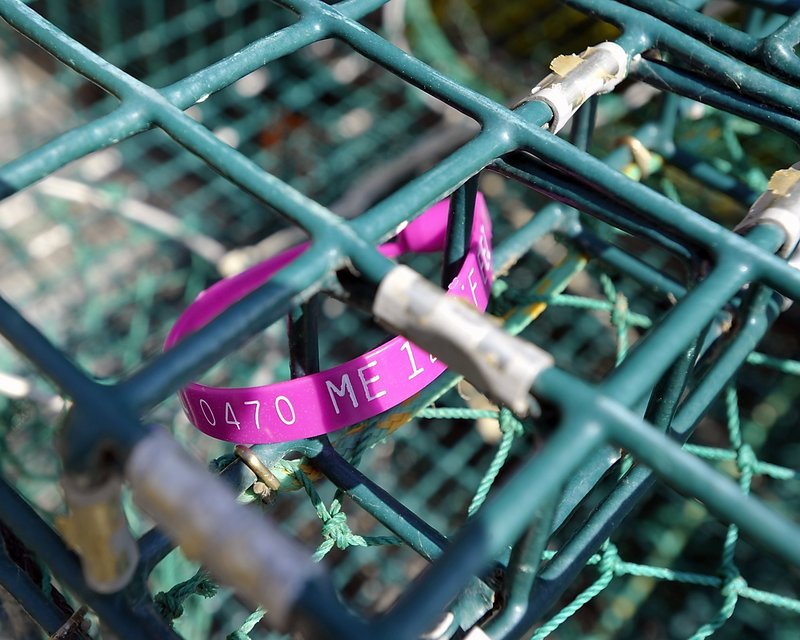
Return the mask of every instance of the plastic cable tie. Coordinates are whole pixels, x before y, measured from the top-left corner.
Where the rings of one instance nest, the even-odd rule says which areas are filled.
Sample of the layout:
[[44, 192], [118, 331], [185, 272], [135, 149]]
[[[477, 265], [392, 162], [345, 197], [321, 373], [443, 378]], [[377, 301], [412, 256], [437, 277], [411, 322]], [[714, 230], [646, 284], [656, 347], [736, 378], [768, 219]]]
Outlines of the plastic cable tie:
[[[303, 439], [328, 433], [364, 421], [400, 404], [430, 384], [447, 369], [444, 363], [404, 337], [396, 337], [366, 353], [337, 367], [295, 379], [259, 387], [241, 388], [221, 388], [192, 383], [179, 392], [182, 404], [191, 423], [208, 435], [226, 441], [245, 444], [263, 444]], [[237, 301], [268, 281], [277, 271], [291, 262], [307, 248], [307, 244], [296, 247], [230, 278], [223, 279], [202, 293], [181, 315], [167, 337], [165, 349], [171, 348], [185, 336], [201, 328]], [[483, 311], [488, 303], [492, 282], [491, 218], [481, 193], [476, 198], [469, 248], [459, 272], [449, 285], [447, 294]], [[401, 230], [396, 237], [378, 248], [381, 253], [392, 258], [411, 252], [430, 252], [444, 250], [449, 207], [449, 200], [436, 204]]]

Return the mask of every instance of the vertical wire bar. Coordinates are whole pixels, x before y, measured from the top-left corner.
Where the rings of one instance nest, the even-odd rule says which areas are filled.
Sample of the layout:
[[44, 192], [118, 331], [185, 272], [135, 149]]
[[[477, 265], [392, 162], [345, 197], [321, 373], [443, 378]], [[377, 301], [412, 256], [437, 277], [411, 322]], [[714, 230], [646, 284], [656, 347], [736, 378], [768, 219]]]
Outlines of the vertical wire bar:
[[589, 147], [595, 127], [598, 103], [598, 96], [592, 96], [578, 111], [572, 119], [572, 128], [570, 132], [570, 142], [577, 148], [586, 151]]
[[478, 180], [477, 175], [469, 179], [451, 195], [446, 235], [446, 241], [442, 271], [442, 286], [447, 287], [452, 280], [458, 273], [463, 260], [469, 250], [474, 213], [475, 199], [477, 194]]
[[292, 378], [297, 378], [318, 372], [320, 368], [318, 332], [319, 302], [319, 294], [315, 294], [305, 303], [291, 310], [289, 316], [289, 325], [288, 330], [289, 340], [290, 370]]
[[649, 422], [666, 431], [674, 415], [681, 397], [686, 387], [690, 372], [698, 354], [698, 346], [702, 343], [705, 332], [702, 332], [691, 344], [687, 350], [677, 358], [675, 362], [655, 385], [647, 406], [644, 417]]
[[512, 549], [505, 578], [503, 593], [505, 602], [501, 612], [483, 628], [490, 638], [505, 638], [524, 616], [529, 607], [532, 590], [541, 565], [543, 554], [552, 531], [552, 525], [558, 500], [555, 499], [544, 505], [525, 533]]

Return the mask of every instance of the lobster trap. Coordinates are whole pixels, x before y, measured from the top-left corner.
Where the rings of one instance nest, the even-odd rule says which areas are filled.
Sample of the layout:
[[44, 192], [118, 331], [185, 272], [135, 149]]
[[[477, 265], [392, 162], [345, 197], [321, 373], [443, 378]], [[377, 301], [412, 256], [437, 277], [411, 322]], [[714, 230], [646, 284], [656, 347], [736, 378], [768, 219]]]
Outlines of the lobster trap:
[[[0, 133], [0, 334], [0, 503], [2, 623], [12, 637], [414, 638], [675, 637], [795, 637], [798, 631], [797, 421], [798, 361], [796, 248], [800, 237], [800, 169], [793, 167], [800, 124], [799, 8], [790, 0], [739, 3], [627, 0], [489, 3], [478, 0], [210, 1], [119, 3], [1, 0]], [[450, 368], [402, 404], [315, 438], [235, 447], [197, 432], [176, 395], [193, 381], [234, 390], [312, 376], [371, 348], [396, 332]], [[205, 288], [304, 243], [307, 251], [205, 325], [163, 351], [170, 328]], [[479, 191], [492, 222], [494, 279], [485, 315], [459, 303], [429, 281], [448, 283], [466, 259]], [[448, 196], [447, 229], [441, 255], [390, 259], [375, 248]], [[209, 425], [241, 427], [241, 407], [213, 412], [209, 403], [199, 409]], [[294, 423], [303, 399], [280, 397], [273, 406], [285, 424]], [[341, 379], [328, 388], [335, 412], [356, 393]], [[361, 368], [362, 404], [381, 392]], [[405, 341], [412, 376], [425, 368]]]

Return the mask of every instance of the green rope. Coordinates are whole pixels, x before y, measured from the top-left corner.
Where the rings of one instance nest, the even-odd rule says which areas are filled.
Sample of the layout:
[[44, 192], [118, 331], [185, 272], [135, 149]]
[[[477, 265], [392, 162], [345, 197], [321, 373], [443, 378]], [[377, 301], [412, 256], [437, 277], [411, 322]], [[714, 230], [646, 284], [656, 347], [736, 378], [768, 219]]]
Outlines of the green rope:
[[325, 505], [310, 479], [297, 464], [294, 472], [295, 476], [302, 485], [310, 499], [313, 507], [322, 523], [322, 535], [324, 539], [312, 556], [315, 562], [320, 562], [334, 546], [343, 550], [351, 546], [359, 546], [366, 547], [367, 543], [363, 537], [353, 534], [346, 521], [346, 515], [341, 509], [341, 503], [338, 493], [331, 503], [330, 509]]
[[467, 512], [469, 517], [475, 514], [485, 500], [495, 480], [506, 461], [515, 438], [523, 433], [523, 427], [509, 409], [502, 407], [499, 413], [499, 427], [502, 434], [502, 438], [489, 467], [482, 478], [469, 506]]
[[743, 586], [738, 589], [739, 595], [752, 601], [786, 609], [800, 614], [800, 600], [752, 588], [748, 586]]
[[213, 597], [216, 593], [218, 588], [205, 571], [201, 568], [191, 578], [172, 587], [169, 591], [157, 593], [153, 599], [157, 611], [170, 623], [181, 616], [184, 612], [184, 603], [191, 595], [199, 595], [205, 598]]
[[261, 620], [267, 611], [262, 608], [258, 608], [250, 614], [239, 628], [226, 636], [226, 640], [251, 640], [249, 635], [255, 627]]
[[[690, 640], [701, 640], [710, 636], [727, 622], [733, 614], [738, 600], [740, 588], [746, 587], [746, 583], [739, 573], [734, 557], [740, 531], [736, 525], [729, 525], [723, 546], [720, 572], [724, 580], [722, 589], [723, 599], [722, 605], [714, 618], [699, 628]], [[732, 446], [736, 453], [736, 464], [739, 471], [739, 484], [744, 495], [749, 493], [754, 470], [755, 454], [750, 446], [743, 443], [737, 391], [733, 385], [727, 385], [724, 395], [729, 437]]]
[[[582, 297], [566, 294], [560, 294], [547, 301], [549, 305], [569, 307], [584, 310], [590, 310], [611, 313], [613, 312], [617, 303], [616, 299], [612, 301], [595, 299]], [[643, 314], [627, 311], [627, 321], [630, 326], [646, 329], [652, 327], [652, 320]]]
[[[713, 461], [736, 461], [738, 456], [737, 452], [726, 449], [690, 444], [685, 444], [684, 449], [692, 454], [705, 459]], [[798, 473], [796, 470], [766, 462], [754, 458], [753, 463], [753, 472], [757, 475], [765, 475], [780, 480], [790, 480], [798, 478]]]
[[321, 532], [324, 539], [315, 552], [312, 557], [315, 562], [319, 562], [335, 547], [343, 550], [353, 546], [362, 546], [401, 545], [405, 542], [401, 538], [394, 536], [378, 536], [366, 537], [354, 534], [347, 523], [347, 517], [342, 508], [341, 500], [343, 493], [338, 490], [331, 503], [330, 508], [326, 506], [307, 475], [303, 472], [298, 463], [294, 467], [294, 474], [306, 492], [322, 524]]
[[541, 640], [553, 632], [580, 609], [604, 590], [615, 576], [619, 558], [616, 547], [607, 540], [602, 552], [599, 568], [600, 575], [596, 581], [581, 593], [569, 604], [534, 633], [530, 640]]
[[482, 410], [458, 407], [428, 407], [420, 411], [416, 414], [418, 418], [431, 419], [460, 419], [475, 420], [485, 418], [497, 418], [497, 410]]
[[748, 354], [747, 361], [749, 364], [771, 368], [790, 375], [800, 375], [800, 361], [786, 359], [782, 359], [756, 352]]
[[[613, 313], [618, 302], [616, 298], [603, 300], [568, 294], [529, 295], [509, 290], [498, 304], [498, 313], [502, 313], [514, 307], [539, 302], [545, 303], [550, 306], [558, 306], [598, 312]], [[653, 323], [648, 316], [627, 310], [627, 322], [629, 326], [647, 329], [651, 327]]]
[[674, 582], [704, 586], [717, 587], [721, 586], [722, 580], [717, 576], [688, 572], [677, 571], [667, 568], [620, 561], [617, 566], [616, 570], [616, 574], [621, 576], [626, 575], [651, 578], [670, 582]]
[[[732, 615], [738, 600], [738, 593], [734, 585], [728, 583], [723, 589], [724, 599], [723, 604], [715, 617], [710, 621], [699, 628], [690, 638], [690, 640], [702, 640], [710, 636], [725, 624]], [[733, 580], [739, 580], [743, 581], [742, 577], [738, 577]]]
[[603, 291], [606, 296], [611, 307], [611, 315], [610, 319], [612, 326], [616, 329], [617, 352], [615, 365], [619, 366], [627, 354], [629, 347], [628, 332], [629, 322], [629, 311], [627, 298], [620, 292], [618, 292], [612, 280], [607, 274], [603, 273], [599, 278]]

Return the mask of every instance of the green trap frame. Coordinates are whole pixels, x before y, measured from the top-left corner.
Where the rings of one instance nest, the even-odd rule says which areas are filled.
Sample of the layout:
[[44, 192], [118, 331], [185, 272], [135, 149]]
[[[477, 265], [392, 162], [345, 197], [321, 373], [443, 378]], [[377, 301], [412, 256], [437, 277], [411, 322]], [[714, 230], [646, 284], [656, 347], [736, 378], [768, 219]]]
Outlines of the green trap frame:
[[[791, 517], [793, 403], [800, 371], [789, 303], [800, 294], [800, 275], [793, 266], [798, 210], [792, 141], [798, 139], [800, 15], [794, 3], [764, 0], [720, 18], [701, 13], [703, 2], [571, 0], [565, 4], [604, 21], [588, 25], [567, 10], [510, 4], [496, 15], [474, 2], [468, 14], [494, 32], [465, 53], [447, 42], [448, 29], [475, 35], [474, 23], [442, 27], [445, 3], [407, 2], [411, 50], [443, 54], [445, 73], [398, 48], [397, 16], [377, 0], [275, 2], [199, 2], [70, 13], [61, 2], [26, 3], [0, 0], [0, 16], [39, 49], [5, 31], [3, 46], [20, 80], [46, 77], [10, 98], [17, 129], [0, 174], [3, 212], [0, 331], [12, 347], [3, 353], [3, 479], [0, 483], [0, 584], [47, 633], [84, 635], [86, 607], [117, 637], [244, 637], [296, 631], [315, 638], [539, 638], [593, 626], [598, 636], [640, 632], [645, 611], [670, 611], [659, 585], [697, 587], [715, 595], [704, 619], [685, 615], [667, 632], [701, 638], [741, 623], [777, 637], [797, 630], [796, 568], [800, 561], [800, 532]], [[313, 371], [381, 338], [372, 318], [397, 328], [435, 355], [457, 353], [459, 366], [403, 407], [328, 438], [251, 448], [260, 464], [195, 435], [179, 415], [175, 392], [200, 376], [231, 386]], [[446, 265], [463, 257], [457, 239], [479, 180], [496, 220], [495, 283], [490, 313], [503, 320], [471, 319], [485, 336], [478, 354], [458, 335], [438, 332], [372, 302], [394, 286], [397, 265], [374, 246], [434, 202], [454, 193]], [[538, 10], [552, 24], [575, 24], [616, 44], [553, 60], [549, 99], [524, 94], [538, 76], [488, 81], [475, 66], [475, 53], [496, 47], [508, 22], [536, 20]], [[180, 310], [211, 282], [308, 235], [311, 249], [265, 285], [165, 354], [159, 347]], [[703, 533], [697, 503], [664, 492], [666, 486], [698, 501], [726, 528]], [[650, 107], [635, 106], [634, 85], [659, 90]], [[731, 230], [762, 191], [767, 202], [736, 232]], [[524, 393], [510, 393], [509, 361], [523, 372]], [[682, 565], [697, 534], [710, 554]], [[746, 608], [753, 603], [787, 614], [767, 619]], [[569, 121], [569, 140], [548, 130]], [[194, 458], [154, 423], [167, 425]], [[460, 383], [462, 373], [490, 399]], [[289, 350], [280, 346], [289, 314]], [[212, 458], [213, 477], [195, 458]], [[642, 521], [625, 518], [644, 503]], [[296, 539], [318, 545], [314, 557]], [[661, 503], [644, 500], [658, 486]], [[517, 418], [506, 405], [528, 409]]]

